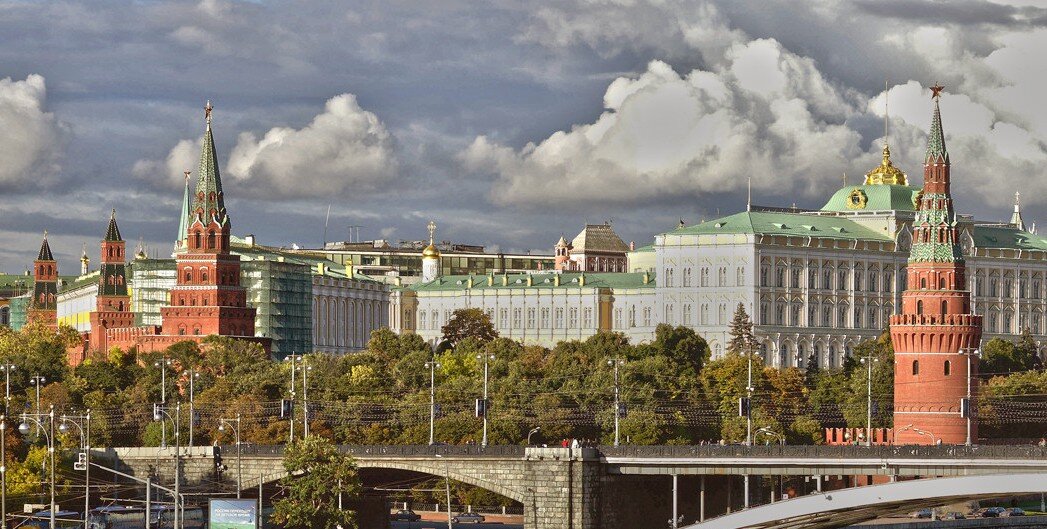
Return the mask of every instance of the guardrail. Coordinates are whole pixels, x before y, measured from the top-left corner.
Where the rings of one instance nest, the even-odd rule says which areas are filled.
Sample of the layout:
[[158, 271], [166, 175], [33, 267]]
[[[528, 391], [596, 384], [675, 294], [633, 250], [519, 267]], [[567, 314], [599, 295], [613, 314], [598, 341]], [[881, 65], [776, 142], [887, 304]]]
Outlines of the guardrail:
[[[342, 445], [338, 447], [341, 452], [356, 457], [411, 457], [430, 456], [477, 457], [501, 457], [524, 458], [526, 447], [518, 445], [490, 445], [486, 447], [474, 445]], [[262, 456], [283, 457], [285, 445], [243, 445], [240, 452], [245, 456]], [[228, 455], [234, 453], [236, 449], [235, 445], [222, 446], [223, 454]]]
[[1047, 460], [1047, 447], [1032, 445], [1005, 446], [1001, 445], [978, 445], [974, 446], [954, 445], [929, 445], [863, 446], [843, 445], [835, 446], [813, 445], [756, 445], [752, 446], [738, 445], [699, 445], [695, 446], [599, 446], [599, 452], [606, 457], [667, 458], [743, 458], [747, 457], [776, 458], [860, 459], [865, 458], [894, 459], [1032, 459]]

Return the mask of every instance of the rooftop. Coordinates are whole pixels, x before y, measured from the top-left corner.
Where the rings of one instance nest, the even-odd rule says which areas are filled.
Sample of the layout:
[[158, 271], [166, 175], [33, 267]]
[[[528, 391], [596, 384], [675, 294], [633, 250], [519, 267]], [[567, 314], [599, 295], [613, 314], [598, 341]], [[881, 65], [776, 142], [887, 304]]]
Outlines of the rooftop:
[[894, 239], [886, 234], [878, 233], [849, 219], [839, 217], [810, 215], [777, 211], [746, 211], [668, 232], [667, 235], [755, 234], [811, 237], [829, 239], [865, 240], [889, 242]]
[[[647, 274], [648, 282], [644, 283], [644, 273], [610, 273], [572, 272], [554, 273], [547, 273], [495, 275], [454, 275], [442, 276], [432, 281], [408, 286], [404, 290], [426, 291], [483, 290], [497, 290], [529, 288], [534, 289], [570, 289], [593, 288], [651, 288], [655, 287], [654, 274]], [[555, 276], [559, 276], [559, 285], [556, 284]], [[493, 277], [492, 284], [488, 286], [488, 280]], [[507, 278], [506, 285], [503, 285], [503, 277]], [[584, 275], [584, 287], [580, 277]], [[532, 285], [527, 285], [529, 277]], [[472, 278], [472, 287], [468, 285]]]

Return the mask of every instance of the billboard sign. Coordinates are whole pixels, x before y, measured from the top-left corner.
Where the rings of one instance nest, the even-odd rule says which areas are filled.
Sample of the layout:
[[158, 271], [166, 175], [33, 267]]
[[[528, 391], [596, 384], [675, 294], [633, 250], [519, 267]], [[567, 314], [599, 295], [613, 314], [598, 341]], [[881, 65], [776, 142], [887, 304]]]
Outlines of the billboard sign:
[[248, 499], [225, 499], [211, 498], [209, 506], [209, 529], [257, 529], [257, 501]]

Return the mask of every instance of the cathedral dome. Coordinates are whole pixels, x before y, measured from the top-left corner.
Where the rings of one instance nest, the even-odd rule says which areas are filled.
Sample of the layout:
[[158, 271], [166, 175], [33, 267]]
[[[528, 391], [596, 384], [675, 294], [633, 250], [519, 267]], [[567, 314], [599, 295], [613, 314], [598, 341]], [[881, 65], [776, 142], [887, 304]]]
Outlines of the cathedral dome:
[[880, 185], [884, 184], [891, 185], [908, 185], [906, 174], [894, 166], [890, 158], [890, 148], [885, 144], [883, 151], [883, 156], [881, 164], [866, 174], [865, 185]]

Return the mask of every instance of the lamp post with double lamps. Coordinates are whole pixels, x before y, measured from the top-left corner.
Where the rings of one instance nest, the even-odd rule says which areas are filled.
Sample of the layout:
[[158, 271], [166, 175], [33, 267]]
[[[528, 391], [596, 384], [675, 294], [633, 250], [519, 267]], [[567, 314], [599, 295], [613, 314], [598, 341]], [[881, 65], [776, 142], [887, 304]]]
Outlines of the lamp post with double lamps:
[[[41, 414], [41, 399], [40, 394], [41, 386], [46, 383], [46, 377], [39, 375], [30, 376], [30, 383], [35, 386], [35, 406], [34, 413], [38, 415]], [[39, 427], [37, 430], [37, 434], [39, 434]]]
[[83, 451], [83, 455], [82, 460], [78, 460], [75, 466], [77, 470], [83, 469], [85, 473], [84, 522], [84, 527], [88, 526], [88, 516], [90, 509], [90, 420], [91, 414], [89, 408], [84, 415], [62, 415], [60, 419], [59, 432], [63, 434], [69, 432], [69, 425], [73, 425], [78, 429], [80, 436], [80, 446]]
[[236, 419], [219, 418], [219, 432], [226, 432], [227, 425], [234, 429], [235, 443], [237, 451], [237, 490], [236, 494], [238, 499], [241, 498], [242, 477], [240, 429], [241, 421], [241, 414], [237, 412]]
[[607, 361], [608, 365], [614, 367], [614, 446], [617, 447], [620, 443], [620, 418], [624, 415], [621, 407], [620, 396], [620, 366], [625, 364], [623, 360], [616, 356], [615, 358]]
[[290, 424], [289, 439], [290, 444], [294, 442], [294, 402], [296, 395], [296, 391], [295, 387], [296, 381], [296, 372], [297, 362], [302, 359], [300, 356], [293, 353], [283, 359], [286, 362], [290, 362], [291, 367], [290, 376], [290, 390], [289, 388], [290, 403], [289, 426]]
[[166, 420], [170, 420], [173, 425], [175, 442], [174, 463], [173, 512], [173, 529], [181, 529], [180, 504], [180, 458], [181, 454], [180, 439], [180, 424], [181, 410], [180, 403], [176, 403], [174, 407], [157, 404], [153, 404], [153, 417], [154, 421], [160, 422], [166, 427]]
[[912, 431], [917, 434], [929, 436], [932, 442], [932, 445], [937, 445], [938, 441], [936, 437], [933, 433], [916, 427], [912, 424], [908, 424], [899, 431]]
[[972, 433], [972, 418], [974, 414], [974, 406], [972, 386], [973, 358], [980, 358], [981, 354], [980, 350], [976, 348], [966, 348], [960, 350], [960, 354], [967, 356], [967, 392], [965, 404], [961, 403], [961, 410], [966, 419], [966, 446], [970, 446], [973, 444]]
[[50, 529], [56, 529], [55, 478], [55, 474], [54, 417], [54, 407], [52, 405], [48, 414], [32, 413], [23, 413], [20, 417], [22, 421], [18, 428], [20, 433], [27, 435], [31, 429], [30, 422], [37, 426], [37, 432], [44, 432], [49, 455], [50, 477], [49, 481], [50, 497], [50, 506], [49, 510], [50, 514]]
[[763, 434], [774, 439], [778, 442], [780, 446], [784, 446], [786, 440], [784, 435], [774, 431], [774, 430], [769, 427], [761, 427], [754, 432], [754, 440], [761, 434]]

